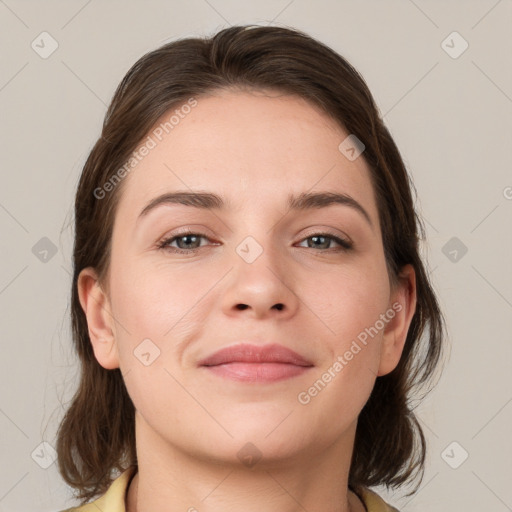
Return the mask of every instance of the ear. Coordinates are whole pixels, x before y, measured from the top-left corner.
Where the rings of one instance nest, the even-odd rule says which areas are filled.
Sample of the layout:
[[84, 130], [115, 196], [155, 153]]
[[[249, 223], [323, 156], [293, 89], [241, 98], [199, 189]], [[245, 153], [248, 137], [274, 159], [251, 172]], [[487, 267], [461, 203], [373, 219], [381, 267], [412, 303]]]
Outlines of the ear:
[[416, 278], [414, 268], [409, 264], [404, 266], [399, 274], [399, 281], [392, 291], [390, 299], [389, 311], [394, 311], [395, 315], [386, 326], [383, 336], [379, 367], [377, 375], [380, 376], [388, 374], [398, 365], [405, 343], [410, 325], [416, 309], [417, 296], [416, 293]]
[[108, 296], [100, 286], [96, 272], [92, 267], [87, 267], [80, 272], [77, 283], [79, 298], [81, 306], [86, 316], [87, 320], [90, 340], [93, 347], [94, 354], [99, 364], [106, 369], [113, 369], [119, 367], [119, 360], [116, 340], [114, 335], [115, 329]]

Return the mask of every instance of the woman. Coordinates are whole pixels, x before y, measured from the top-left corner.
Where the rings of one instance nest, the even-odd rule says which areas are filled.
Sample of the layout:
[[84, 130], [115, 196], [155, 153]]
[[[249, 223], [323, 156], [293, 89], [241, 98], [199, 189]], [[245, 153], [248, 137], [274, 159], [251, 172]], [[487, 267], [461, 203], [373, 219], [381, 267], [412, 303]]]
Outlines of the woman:
[[84, 167], [76, 195], [72, 313], [74, 340], [81, 364], [81, 383], [60, 427], [57, 446], [61, 475], [85, 503], [79, 511], [298, 511], [375, 512], [396, 510], [368, 488], [383, 484], [393, 488], [422, 478], [426, 448], [422, 430], [409, 405], [413, 390], [431, 380], [440, 358], [445, 323], [419, 253], [421, 222], [414, 209], [410, 179], [398, 151], [361, 76], [340, 55], [305, 34], [287, 28], [235, 26], [206, 39], [185, 39], [167, 44], [141, 58], [121, 81], [106, 115], [103, 130]]

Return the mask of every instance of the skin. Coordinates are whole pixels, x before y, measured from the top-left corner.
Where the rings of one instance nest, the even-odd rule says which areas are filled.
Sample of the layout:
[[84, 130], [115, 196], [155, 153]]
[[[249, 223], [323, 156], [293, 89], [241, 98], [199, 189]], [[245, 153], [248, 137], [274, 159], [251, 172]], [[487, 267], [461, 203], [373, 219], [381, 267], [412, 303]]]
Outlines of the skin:
[[[376, 202], [367, 165], [362, 157], [350, 162], [337, 148], [349, 134], [317, 108], [301, 98], [273, 92], [231, 90], [197, 98], [199, 104], [126, 176], [114, 225], [108, 286], [101, 286], [93, 268], [83, 269], [78, 284], [81, 304], [86, 314], [95, 357], [105, 369], [120, 368], [136, 410], [136, 439], [139, 468], [127, 496], [127, 512], [148, 510], [228, 512], [233, 511], [364, 511], [364, 506], [347, 485], [357, 418], [371, 392], [377, 376], [388, 374], [398, 363], [416, 305], [415, 275], [412, 266], [403, 267], [397, 286], [391, 287], [385, 261]], [[280, 343], [309, 359], [315, 366], [299, 376], [272, 383], [247, 383], [224, 379], [197, 365], [198, 361], [219, 349], [243, 341], [259, 344]], [[396, 303], [402, 308], [307, 405], [300, 404], [296, 396], [309, 388], [349, 348], [353, 340]], [[289, 213], [285, 204], [289, 193], [328, 191], [349, 194], [368, 212], [372, 225], [354, 208], [338, 205]], [[227, 202], [225, 210], [205, 210], [177, 204], [161, 205], [138, 220], [139, 213], [156, 195], [177, 190], [215, 192]], [[198, 251], [180, 255], [157, 247], [157, 243], [183, 227], [205, 234]], [[148, 367], [133, 355], [141, 341], [149, 338], [161, 353]], [[255, 239], [264, 252], [250, 264], [235, 250], [248, 235]], [[333, 239], [318, 248], [309, 237], [327, 231], [353, 242], [353, 248], [345, 252]], [[236, 454], [250, 441], [263, 457], [251, 468], [243, 464]], [[182, 237], [169, 244], [188, 250]]]

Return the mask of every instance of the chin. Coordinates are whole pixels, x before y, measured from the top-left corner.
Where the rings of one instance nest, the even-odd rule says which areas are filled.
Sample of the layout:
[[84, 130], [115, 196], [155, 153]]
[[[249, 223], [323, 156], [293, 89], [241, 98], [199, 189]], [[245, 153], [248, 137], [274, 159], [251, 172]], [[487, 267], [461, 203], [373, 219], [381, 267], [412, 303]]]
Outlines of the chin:
[[[284, 439], [277, 436], [273, 441], [266, 439], [256, 440], [249, 436], [244, 440], [231, 440], [227, 442], [216, 444], [212, 443], [207, 446], [197, 447], [196, 455], [201, 459], [216, 464], [238, 467], [240, 469], [270, 469], [278, 467], [292, 466], [298, 462], [301, 458], [310, 458], [309, 454], [311, 447], [302, 445], [292, 439]], [[211, 451], [212, 446], [216, 446], [215, 452]]]
[[[279, 418], [266, 418], [262, 421], [255, 421], [258, 417], [250, 418], [240, 418], [238, 422], [232, 424], [227, 429], [233, 437], [231, 437], [220, 429], [215, 429], [215, 435], [212, 436], [212, 428], [190, 440], [196, 446], [190, 447], [199, 457], [218, 463], [250, 468], [257, 466], [261, 469], [295, 463], [303, 457], [310, 457], [312, 452], [319, 450], [319, 445], [323, 444], [327, 446], [332, 443], [311, 434], [313, 425], [301, 424], [300, 426], [293, 423], [286, 424], [288, 420], [283, 421], [284, 416], [280, 414]], [[201, 438], [201, 445], [197, 445], [197, 440]], [[216, 451], [211, 451], [214, 446]], [[289, 420], [293, 417], [291, 413]]]

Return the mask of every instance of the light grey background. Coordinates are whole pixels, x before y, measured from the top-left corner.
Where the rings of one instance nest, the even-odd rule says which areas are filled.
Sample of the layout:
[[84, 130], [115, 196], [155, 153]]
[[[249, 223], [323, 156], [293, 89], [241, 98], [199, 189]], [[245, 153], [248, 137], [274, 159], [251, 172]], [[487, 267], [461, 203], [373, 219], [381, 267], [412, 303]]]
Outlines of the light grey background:
[[[377, 489], [403, 512], [512, 510], [512, 444], [510, 436], [512, 414], [511, 343], [512, 321], [512, 125], [512, 4], [511, 0], [451, 1], [402, 0], [390, 1], [288, 0], [240, 2], [234, 0], [150, 1], [30, 1], [0, 0], [1, 67], [0, 72], [1, 153], [0, 228], [1, 393], [0, 398], [0, 511], [56, 511], [73, 504], [53, 462], [46, 470], [39, 465], [52, 462], [51, 448], [40, 443], [54, 444], [55, 430], [63, 412], [60, 402], [71, 398], [77, 372], [68, 327], [72, 237], [70, 222], [74, 190], [81, 168], [100, 131], [107, 104], [126, 71], [141, 55], [176, 37], [211, 34], [229, 23], [283, 24], [302, 29], [338, 50], [363, 74], [414, 178], [429, 237], [424, 249], [448, 324], [452, 350], [441, 381], [418, 409], [430, 445], [426, 474], [419, 493], [412, 498]], [[51, 49], [45, 30], [58, 42], [58, 49], [45, 60], [31, 47], [32, 41], [40, 51]], [[56, 255], [43, 253], [46, 236], [57, 248]], [[460, 56], [465, 41], [470, 45]], [[461, 244], [468, 248], [462, 256]]]

